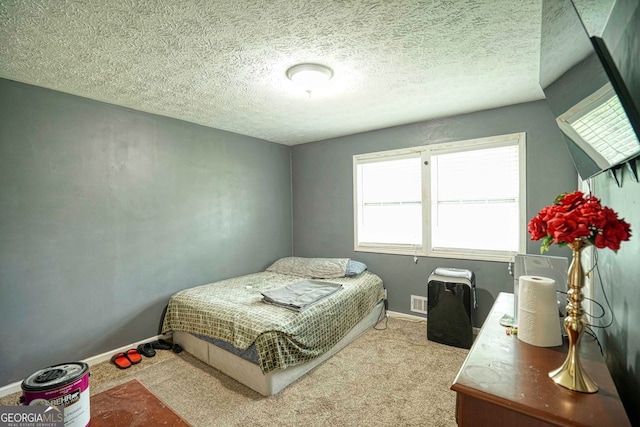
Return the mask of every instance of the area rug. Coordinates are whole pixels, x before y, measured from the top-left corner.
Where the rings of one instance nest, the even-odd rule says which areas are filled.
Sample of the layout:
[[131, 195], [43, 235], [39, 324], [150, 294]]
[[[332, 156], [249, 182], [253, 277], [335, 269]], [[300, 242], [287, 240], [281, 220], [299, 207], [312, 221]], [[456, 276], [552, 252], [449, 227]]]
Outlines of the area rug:
[[190, 425], [146, 388], [138, 380], [132, 380], [90, 397], [91, 427], [120, 427], [153, 426], [157, 425], [183, 427]]

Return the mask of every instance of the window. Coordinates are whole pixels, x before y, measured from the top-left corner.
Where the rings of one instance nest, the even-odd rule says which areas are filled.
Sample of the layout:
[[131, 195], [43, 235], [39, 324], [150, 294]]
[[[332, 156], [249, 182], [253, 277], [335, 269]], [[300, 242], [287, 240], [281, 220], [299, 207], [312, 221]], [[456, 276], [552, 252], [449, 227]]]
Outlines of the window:
[[422, 247], [422, 202], [421, 151], [409, 152], [400, 150], [387, 153], [378, 153], [372, 158], [361, 156], [357, 161], [354, 157], [354, 182], [356, 182], [356, 225], [358, 246], [362, 248], [383, 248], [385, 252], [397, 252], [414, 251]]
[[509, 261], [514, 254], [525, 251], [526, 236], [525, 187], [525, 133], [518, 134], [423, 146], [407, 149], [357, 155], [353, 158], [354, 180], [354, 246], [356, 251], [421, 255], [440, 257]]

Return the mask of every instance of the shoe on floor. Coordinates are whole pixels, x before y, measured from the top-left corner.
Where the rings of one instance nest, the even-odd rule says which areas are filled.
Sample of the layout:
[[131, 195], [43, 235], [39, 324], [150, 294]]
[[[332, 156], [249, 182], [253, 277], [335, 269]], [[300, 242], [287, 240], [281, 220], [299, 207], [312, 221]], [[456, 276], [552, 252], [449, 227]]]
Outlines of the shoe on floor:
[[130, 367], [131, 367], [132, 364], [128, 357], [127, 357], [125, 353], [120, 352], [112, 356], [111, 360], [111, 363], [115, 364], [118, 368], [122, 369], [126, 369]]
[[156, 352], [152, 345], [152, 343], [146, 343], [138, 345], [137, 350], [138, 352], [146, 357], [154, 357], [156, 354]]
[[160, 339], [157, 341], [151, 342], [152, 348], [154, 349], [167, 350], [171, 350], [172, 348], [172, 344], [166, 340]]
[[142, 358], [139, 352], [135, 349], [130, 349], [126, 352], [125, 356], [131, 363], [132, 364], [137, 364], [141, 362]]

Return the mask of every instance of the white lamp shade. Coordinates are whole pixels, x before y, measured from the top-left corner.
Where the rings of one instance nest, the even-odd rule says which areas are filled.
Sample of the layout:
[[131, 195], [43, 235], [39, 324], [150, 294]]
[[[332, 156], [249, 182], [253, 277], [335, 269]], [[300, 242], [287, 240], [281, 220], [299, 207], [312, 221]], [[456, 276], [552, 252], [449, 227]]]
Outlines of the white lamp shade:
[[298, 64], [288, 69], [286, 73], [287, 77], [295, 84], [309, 91], [325, 85], [332, 77], [333, 73], [331, 69], [325, 66], [318, 64]]

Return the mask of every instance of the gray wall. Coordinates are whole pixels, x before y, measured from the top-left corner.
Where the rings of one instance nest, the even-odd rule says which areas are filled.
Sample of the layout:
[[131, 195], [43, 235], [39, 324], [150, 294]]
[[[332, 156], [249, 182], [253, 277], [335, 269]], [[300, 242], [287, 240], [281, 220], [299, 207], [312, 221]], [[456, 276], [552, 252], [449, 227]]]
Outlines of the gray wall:
[[[531, 218], [543, 207], [552, 202], [560, 192], [576, 190], [577, 182], [576, 173], [560, 132], [545, 101], [534, 102], [349, 136], [321, 142], [294, 146], [292, 154], [293, 186], [294, 254], [298, 256], [349, 257], [367, 263], [372, 271], [381, 276], [387, 289], [390, 310], [410, 314], [410, 294], [425, 296], [428, 274], [437, 266], [472, 269], [476, 275], [479, 308], [476, 320], [478, 326], [484, 321], [498, 293], [502, 291], [513, 292], [513, 278], [507, 274], [507, 263], [420, 257], [416, 265], [411, 256], [376, 254], [353, 251], [353, 211], [352, 156], [356, 154], [526, 131], [527, 138], [527, 217]], [[528, 253], [539, 254], [539, 242], [528, 242]], [[550, 255], [568, 256], [554, 248]]]
[[[638, 261], [640, 254], [640, 184], [632, 181], [627, 170], [624, 170], [622, 187], [618, 187], [613, 179], [604, 174], [597, 176], [595, 180], [595, 195], [601, 198], [603, 204], [612, 208], [631, 225], [632, 236], [630, 241], [622, 243], [620, 250], [616, 253], [607, 249], [598, 250], [598, 268], [596, 278], [600, 278], [599, 282], [602, 286], [596, 285], [596, 300], [606, 306], [605, 325], [613, 318], [612, 326], [598, 332], [606, 352], [608, 365], [633, 426], [640, 425], [640, 409], [638, 405], [640, 398], [640, 265]], [[611, 310], [607, 306], [603, 290], [611, 305]]]
[[260, 271], [279, 257], [291, 254], [291, 184], [289, 147], [0, 79], [0, 386], [21, 379], [46, 366], [81, 359], [157, 334], [163, 310], [171, 294], [181, 289], [232, 276]]

